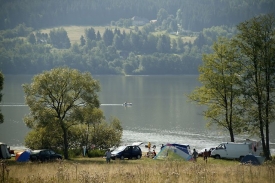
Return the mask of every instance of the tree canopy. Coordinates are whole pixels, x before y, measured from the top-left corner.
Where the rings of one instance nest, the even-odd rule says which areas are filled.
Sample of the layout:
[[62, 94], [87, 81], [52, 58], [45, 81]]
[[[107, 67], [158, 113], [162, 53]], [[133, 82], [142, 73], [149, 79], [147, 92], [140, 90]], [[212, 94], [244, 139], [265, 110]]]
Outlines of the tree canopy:
[[242, 130], [243, 126], [240, 121], [240, 117], [238, 115], [238, 102], [240, 94], [240, 91], [238, 86], [240, 81], [237, 73], [239, 73], [239, 63], [240, 57], [238, 53], [234, 48], [231, 41], [226, 38], [221, 38], [213, 44], [213, 54], [203, 54], [203, 65], [199, 69], [200, 74], [199, 79], [202, 84], [202, 86], [196, 89], [189, 97], [192, 100], [197, 102], [198, 104], [207, 106], [207, 110], [203, 113], [209, 120], [209, 125], [216, 124], [217, 126], [227, 130], [230, 136], [231, 141], [235, 142], [234, 135], [239, 134]]
[[[176, 0], [172, 2], [161, 0], [156, 1], [150, 0], [136, 1], [132, 0], [100, 1], [80, 1], [76, 3], [71, 0], [44, 1], [38, 0], [34, 2], [30, 1], [3, 1], [0, 13], [0, 65], [4, 74], [36, 74], [55, 67], [66, 66], [83, 71], [88, 71], [94, 74], [126, 74], [131, 75], [156, 74], [160, 75], [165, 74], [198, 74], [198, 67], [201, 63], [203, 53], [210, 53], [212, 44], [220, 36], [232, 37], [236, 32], [235, 25], [254, 16], [273, 12], [275, 4], [272, 0], [249, 1], [237, 0], [232, 1], [214, 0]], [[83, 35], [77, 30], [69, 35], [63, 26], [67, 25], [84, 26], [90, 26], [105, 25], [105, 30], [100, 32], [92, 27], [86, 30]], [[54, 28], [50, 30], [45, 32], [45, 28]], [[158, 57], [165, 57], [165, 61]], [[71, 41], [76, 38], [78, 42]], [[130, 58], [130, 54], [136, 56]], [[172, 66], [167, 69], [167, 65]], [[127, 28], [127, 31], [121, 30]]]
[[[11, 1], [1, 0], [0, 13], [0, 29], [8, 29], [13, 28], [22, 23], [26, 23], [26, 26], [38, 29], [45, 27], [53, 27], [61, 25], [92, 25], [107, 24], [113, 21], [117, 21], [120, 19], [127, 19], [136, 16], [143, 17], [149, 19], [157, 19], [159, 25], [170, 26], [171, 22], [166, 20], [171, 19], [170, 15], [176, 17], [176, 23], [186, 30], [200, 31], [204, 28], [215, 26], [224, 25], [231, 26], [251, 18], [256, 15], [264, 13], [273, 13], [275, 4], [273, 0], [233, 0], [229, 1], [219, 0], [175, 0], [171, 1], [163, 0], [117, 0], [91, 1], [81, 0], [77, 1], [71, 0], [50, 0], [46, 1], [40, 0], [15, 0]], [[127, 21], [122, 22], [127, 25]]]
[[203, 58], [204, 63], [200, 68], [200, 79], [202, 86], [194, 91], [189, 98], [201, 105], [206, 105], [207, 109], [205, 115], [212, 122], [227, 129], [230, 135], [232, 141], [234, 141], [234, 133], [239, 132], [245, 132], [251, 135], [257, 135], [261, 140], [264, 154], [267, 159], [270, 159], [269, 134], [269, 129], [270, 123], [274, 122], [275, 118], [274, 111], [275, 98], [274, 94], [275, 88], [275, 28], [275, 17], [271, 15], [262, 15], [241, 23], [237, 26], [238, 32], [231, 40], [221, 39], [213, 45], [214, 54], [205, 54]]
[[100, 106], [97, 93], [100, 89], [98, 81], [94, 80], [90, 74], [91, 73], [80, 73], [78, 70], [66, 68], [56, 68], [49, 71], [46, 71], [41, 74], [34, 76], [32, 84], [24, 84], [23, 86], [25, 94], [26, 103], [29, 107], [31, 112], [24, 119], [24, 120], [28, 127], [33, 128], [47, 127], [54, 131], [61, 131], [63, 142], [62, 147], [64, 150], [64, 155], [67, 160], [68, 156], [68, 149], [69, 129], [73, 126], [85, 123], [83, 115], [86, 108], [97, 108]]
[[250, 20], [243, 22], [237, 26], [239, 32], [236, 37], [236, 47], [244, 57], [240, 62], [242, 71], [241, 74], [243, 81], [241, 85], [243, 97], [244, 112], [245, 116], [244, 120], [249, 127], [250, 133], [259, 135], [263, 146], [264, 153], [267, 159], [270, 159], [269, 135], [270, 131], [269, 129], [270, 123], [274, 122], [275, 118], [274, 112], [275, 106], [274, 107], [275, 101], [275, 49], [275, 17], [272, 15], [263, 15], [261, 16], [255, 17]]

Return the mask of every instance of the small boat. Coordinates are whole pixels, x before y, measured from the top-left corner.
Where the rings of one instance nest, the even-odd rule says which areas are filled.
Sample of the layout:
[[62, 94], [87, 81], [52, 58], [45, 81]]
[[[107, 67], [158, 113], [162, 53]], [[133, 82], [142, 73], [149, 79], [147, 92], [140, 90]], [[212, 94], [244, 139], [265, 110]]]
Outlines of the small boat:
[[126, 106], [132, 106], [132, 103], [125, 102], [121, 105]]

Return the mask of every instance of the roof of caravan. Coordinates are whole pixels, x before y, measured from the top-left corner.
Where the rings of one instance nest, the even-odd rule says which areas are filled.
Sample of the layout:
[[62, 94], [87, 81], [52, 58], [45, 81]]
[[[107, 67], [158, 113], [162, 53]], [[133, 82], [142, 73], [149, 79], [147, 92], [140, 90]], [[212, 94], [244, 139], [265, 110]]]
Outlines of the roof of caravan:
[[233, 144], [238, 145], [247, 144], [251, 144], [251, 142], [238, 142], [240, 143], [232, 142], [223, 142], [220, 144]]

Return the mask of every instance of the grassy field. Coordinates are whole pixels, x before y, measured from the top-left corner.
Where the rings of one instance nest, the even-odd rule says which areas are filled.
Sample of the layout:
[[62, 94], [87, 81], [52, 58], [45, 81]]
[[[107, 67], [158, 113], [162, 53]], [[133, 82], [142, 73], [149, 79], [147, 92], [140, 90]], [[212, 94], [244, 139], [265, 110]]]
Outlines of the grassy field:
[[117, 160], [113, 161], [109, 164], [106, 163], [104, 158], [84, 158], [83, 157], [70, 160], [43, 163], [33, 162], [21, 163], [17, 162], [13, 159], [1, 163], [0, 181], [12, 183], [13, 182], [32, 183], [55, 182], [68, 183], [72, 182], [111, 183], [121, 183], [125, 182], [138, 183], [144, 183], [148, 182], [153, 183], [182, 183], [186, 182], [197, 183], [233, 183], [267, 183], [274, 182], [275, 178], [275, 165], [271, 163], [259, 166], [243, 165], [236, 161], [218, 160], [210, 158], [207, 164], [200, 157], [196, 163], [182, 160], [155, 160], [144, 157], [138, 160]]
[[[126, 33], [128, 33], [132, 30], [133, 32], [134, 28], [134, 27], [127, 28], [123, 28], [111, 26], [62, 26], [66, 31], [71, 42], [71, 44], [75, 43], [80, 43], [80, 37], [83, 35], [85, 38], [85, 30], [89, 28], [93, 27], [96, 33], [99, 31], [101, 35], [102, 36], [106, 28], [113, 30], [116, 28], [120, 29], [122, 33], [123, 29]], [[193, 41], [197, 38], [195, 37], [194, 37], [185, 36], [181, 37], [184, 42], [189, 42], [193, 43]], [[53, 28], [49, 28], [40, 30], [41, 33], [50, 33], [50, 30], [60, 28], [62, 27], [55, 27]], [[175, 35], [170, 35], [171, 40], [172, 39], [176, 39], [178, 37]], [[166, 32], [155, 32], [154, 35], [157, 35], [165, 33]]]

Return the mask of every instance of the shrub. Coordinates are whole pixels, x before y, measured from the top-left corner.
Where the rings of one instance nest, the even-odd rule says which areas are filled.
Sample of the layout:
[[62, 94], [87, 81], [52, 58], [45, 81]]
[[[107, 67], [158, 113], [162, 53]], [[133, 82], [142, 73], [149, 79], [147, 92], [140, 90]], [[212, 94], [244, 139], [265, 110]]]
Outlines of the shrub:
[[69, 148], [68, 153], [70, 159], [73, 158], [78, 157], [76, 156], [81, 156], [83, 152], [82, 151], [81, 149], [70, 149]]
[[96, 149], [92, 149], [94, 150], [90, 150], [88, 153], [88, 157], [101, 157], [105, 155], [105, 151], [104, 150]]

